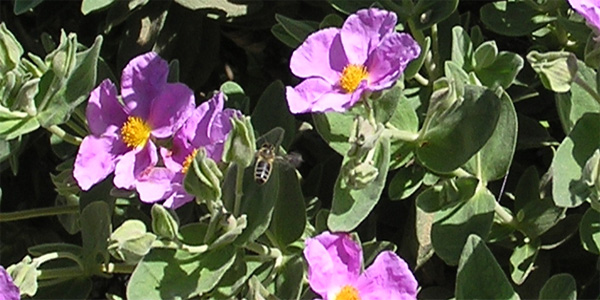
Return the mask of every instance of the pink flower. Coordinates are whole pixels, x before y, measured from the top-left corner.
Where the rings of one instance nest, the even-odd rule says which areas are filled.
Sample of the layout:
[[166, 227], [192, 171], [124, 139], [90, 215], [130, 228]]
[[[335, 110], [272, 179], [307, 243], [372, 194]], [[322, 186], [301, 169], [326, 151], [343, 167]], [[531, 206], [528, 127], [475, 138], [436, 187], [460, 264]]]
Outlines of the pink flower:
[[[115, 171], [114, 185], [119, 188], [132, 189], [141, 184], [155, 171], [151, 168], [158, 163], [157, 149], [154, 143], [155, 139], [169, 138], [181, 127], [193, 111], [195, 104], [193, 93], [188, 87], [180, 83], [167, 83], [168, 64], [155, 53], [151, 52], [136, 57], [130, 61], [123, 71], [121, 81], [121, 93], [123, 105], [119, 101], [116, 88], [112, 82], [105, 80], [91, 93], [86, 112], [90, 130], [92, 134], [84, 138], [75, 161], [73, 174], [78, 184], [83, 190], [87, 190]], [[155, 193], [160, 193], [160, 188], [156, 187]]]
[[159, 148], [165, 167], [154, 167], [148, 174], [136, 187], [142, 201], [150, 203], [165, 200], [163, 206], [175, 209], [193, 200], [195, 198], [186, 192], [183, 185], [184, 178], [199, 148], [204, 147], [208, 157], [217, 162], [221, 161], [224, 144], [231, 129], [230, 117], [242, 115], [239, 111], [231, 109], [224, 109], [224, 94], [219, 92], [214, 97], [200, 105], [192, 114], [174, 137], [171, 149]]
[[597, 36], [600, 31], [600, 0], [568, 0], [568, 1], [572, 8], [580, 14], [585, 18], [586, 22], [596, 33]]
[[417, 289], [418, 284], [405, 261], [390, 251], [384, 251], [379, 254], [371, 265], [361, 275], [362, 250], [359, 244], [352, 240], [348, 234], [325, 232], [313, 238], [307, 239], [304, 255], [308, 263], [308, 279], [311, 289], [326, 300], [353, 299], [370, 299], [383, 300], [406, 299], [416, 299]]
[[20, 300], [20, 292], [18, 287], [14, 284], [12, 279], [5, 269], [0, 265], [0, 300]]
[[290, 62], [290, 69], [296, 76], [306, 79], [295, 87], [286, 87], [286, 95], [290, 111], [295, 114], [309, 112], [345, 111], [359, 101], [365, 92], [379, 91], [393, 86], [410, 61], [419, 56], [420, 47], [409, 34], [395, 32], [397, 16], [392, 12], [372, 8], [360, 10], [355, 14], [349, 16], [341, 28], [329, 28], [320, 30], [310, 35], [299, 48], [293, 52]]

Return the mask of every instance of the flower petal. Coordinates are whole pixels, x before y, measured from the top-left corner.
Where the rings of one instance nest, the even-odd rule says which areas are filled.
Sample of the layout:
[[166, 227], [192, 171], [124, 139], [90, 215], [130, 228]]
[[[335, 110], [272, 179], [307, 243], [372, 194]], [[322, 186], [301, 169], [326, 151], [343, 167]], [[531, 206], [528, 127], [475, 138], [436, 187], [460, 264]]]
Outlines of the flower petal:
[[158, 158], [156, 146], [152, 142], [148, 142], [144, 148], [137, 148], [130, 151], [121, 156], [115, 167], [115, 177], [113, 182], [117, 188], [130, 189], [128, 190], [134, 189], [139, 178], [140, 178], [152, 169], [158, 162]]
[[185, 204], [194, 200], [194, 196], [187, 193], [184, 188], [183, 181], [185, 177], [185, 174], [181, 173], [176, 174], [171, 183], [171, 189], [172, 193], [168, 197], [162, 205], [168, 208], [177, 209]]
[[167, 82], [167, 78], [169, 70], [167, 62], [161, 58], [155, 52], [150, 52], [138, 56], [132, 59], [123, 70], [121, 80], [121, 95], [126, 106], [131, 114], [146, 119], [150, 111], [150, 107], [152, 100], [162, 92]]
[[148, 172], [143, 174], [137, 181], [135, 186], [142, 202], [149, 203], [153, 203], [165, 199], [170, 194], [171, 188], [171, 182], [176, 173], [164, 167], [154, 167]]
[[159, 138], [166, 138], [172, 136], [184, 123], [194, 110], [195, 102], [193, 92], [184, 84], [177, 83], [175, 84], [168, 84], [164, 90], [160, 94], [156, 96], [152, 102], [147, 120], [152, 130], [152, 136]]
[[213, 122], [223, 110], [224, 104], [224, 93], [219, 92], [210, 99], [204, 102], [195, 109], [183, 127], [182, 130], [185, 135], [195, 148], [211, 144], [210, 131]]
[[350, 15], [344, 23], [340, 32], [341, 39], [348, 61], [353, 64], [364, 64], [370, 52], [376, 48], [382, 38], [389, 33], [393, 32], [397, 21], [396, 13], [391, 12], [374, 8], [360, 10], [355, 14]]
[[593, 0], [568, 0], [571, 7], [584, 17], [586, 21], [595, 31], [597, 34], [600, 29], [600, 2]]
[[127, 119], [127, 115], [124, 110], [122, 105], [118, 101], [116, 87], [109, 79], [105, 79], [100, 85], [91, 92], [88, 104], [86, 110], [86, 115], [91, 133], [96, 136], [116, 133]]
[[118, 156], [126, 151], [126, 146], [119, 141], [115, 136], [107, 136], [97, 137], [90, 135], [83, 139], [81, 144], [74, 164], [73, 175], [78, 184], [82, 190], [87, 191], [95, 184], [103, 180], [111, 173], [115, 170], [115, 164]]
[[171, 149], [167, 149], [162, 147], [160, 149], [161, 156], [166, 167], [174, 172], [178, 172], [182, 169], [183, 163], [187, 157], [189, 155], [193, 152], [194, 148], [192, 146], [187, 140], [180, 130], [175, 135], [173, 139], [173, 143]]
[[371, 54], [366, 64], [369, 74], [370, 83], [369, 84], [369, 89], [375, 91], [381, 90], [393, 86], [400, 75], [405, 69], [409, 62], [413, 60], [419, 56], [421, 50], [418, 44], [409, 34], [403, 33], [392, 33], [383, 38], [380, 44]]
[[406, 262], [393, 252], [389, 251], [382, 251], [376, 258], [372, 265], [368, 267], [356, 282], [356, 286], [360, 293], [362, 299], [388, 300], [403, 299], [401, 300], [416, 299], [418, 283], [409, 268]]
[[18, 287], [14, 283], [12, 279], [5, 269], [0, 265], [0, 299], [5, 300], [20, 300], [20, 291]]
[[308, 264], [308, 281], [313, 291], [325, 298], [326, 298], [329, 291], [338, 289], [347, 284], [353, 284], [358, 277], [360, 271], [362, 258], [362, 251], [359, 245], [351, 239], [348, 234], [340, 233], [332, 234], [328, 232], [324, 232], [316, 237], [307, 239], [304, 251], [304, 255]]
[[293, 53], [290, 60], [290, 70], [297, 76], [301, 78], [320, 77], [326, 80], [332, 85], [336, 83], [339, 79], [340, 74], [348, 63], [348, 61], [344, 53], [339, 35], [339, 29], [335, 28], [326, 28], [318, 31], [308, 36], [306, 39]]
[[296, 114], [310, 112], [345, 111], [351, 105], [352, 99], [352, 95], [343, 93], [336, 91], [334, 87], [324, 80], [320, 78], [310, 78], [305, 80], [293, 88], [289, 87], [286, 88], [286, 96], [289, 108], [291, 113]]

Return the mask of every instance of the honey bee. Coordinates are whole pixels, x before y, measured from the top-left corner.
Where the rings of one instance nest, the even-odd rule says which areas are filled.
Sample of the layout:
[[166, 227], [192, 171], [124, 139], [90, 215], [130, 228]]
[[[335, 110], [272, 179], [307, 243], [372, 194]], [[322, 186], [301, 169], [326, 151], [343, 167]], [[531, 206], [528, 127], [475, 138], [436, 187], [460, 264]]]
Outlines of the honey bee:
[[272, 144], [265, 142], [257, 152], [256, 155], [256, 161], [254, 169], [254, 178], [256, 183], [260, 185], [265, 184], [268, 180], [271, 174], [273, 167], [273, 163], [276, 157], [275, 152], [275, 148]]

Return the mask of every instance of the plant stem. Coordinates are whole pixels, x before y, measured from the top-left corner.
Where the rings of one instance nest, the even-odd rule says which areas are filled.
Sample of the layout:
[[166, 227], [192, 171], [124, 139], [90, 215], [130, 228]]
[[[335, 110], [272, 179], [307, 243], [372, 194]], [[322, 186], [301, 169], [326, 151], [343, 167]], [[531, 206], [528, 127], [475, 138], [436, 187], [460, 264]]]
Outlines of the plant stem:
[[413, 78], [414, 79], [420, 84], [424, 86], [428, 86], [429, 84], [429, 80], [421, 75], [422, 74], [416, 73]]
[[45, 129], [47, 129], [50, 132], [56, 135], [65, 141], [74, 145], [79, 146], [83, 140], [79, 137], [77, 137], [70, 134], [64, 131], [63, 129], [56, 125], [53, 125]]
[[576, 83], [581, 87], [589, 94], [600, 104], [600, 95], [590, 86], [583, 80], [578, 76], [576, 75], [572, 81]]
[[499, 218], [507, 225], [514, 225], [514, 217], [506, 211], [504, 207], [499, 204], [499, 203], [495, 201], [495, 205], [494, 209]]
[[88, 134], [85, 129], [81, 128], [75, 121], [71, 120], [70, 120], [64, 123], [76, 133], [80, 136], [85, 136]]
[[[437, 24], [434, 24], [431, 28], [431, 37], [432, 49], [431, 54], [432, 52], [432, 59], [435, 67], [436, 66], [437, 66], [440, 61], [439, 56], [440, 50], [439, 52], [438, 31]], [[440, 68], [435, 68], [433, 74], [434, 72], [435, 76], [432, 80], [438, 79], [441, 75], [442, 74], [437, 74], [440, 72]]]
[[78, 267], [65, 267], [63, 268], [40, 269], [39, 268], [40, 275], [39, 273], [38, 280], [50, 279], [70, 277], [80, 277], [86, 274], [84, 271]]
[[243, 188], [244, 168], [237, 164], [236, 169], [236, 175], [235, 196], [234, 208], [233, 213], [236, 218], [237, 217], [239, 216], [242, 197], [243, 195]]
[[103, 273], [114, 274], [131, 274], [134, 270], [136, 266], [137, 265], [132, 265], [120, 263], [109, 263], [101, 266], [103, 267], [101, 267]]
[[79, 205], [67, 205], [65, 206], [59, 206], [33, 209], [14, 212], [4, 213], [0, 213], [0, 222], [5, 222], [21, 220], [40, 217], [60, 215], [63, 214], [73, 214], [79, 212]]
[[408, 131], [402, 130], [397, 129], [391, 126], [386, 126], [385, 130], [384, 130], [383, 134], [387, 136], [391, 139], [394, 140], [398, 140], [411, 143], [416, 141], [419, 137], [419, 134]]

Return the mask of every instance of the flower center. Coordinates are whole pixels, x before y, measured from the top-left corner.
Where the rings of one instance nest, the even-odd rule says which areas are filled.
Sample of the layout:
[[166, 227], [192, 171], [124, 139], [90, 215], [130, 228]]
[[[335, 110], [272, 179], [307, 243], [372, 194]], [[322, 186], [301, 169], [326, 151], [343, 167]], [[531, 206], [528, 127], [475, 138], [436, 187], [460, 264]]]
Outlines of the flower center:
[[192, 153], [187, 156], [184, 161], [182, 166], [181, 173], [186, 174], [193, 161], [193, 160], [198, 152], [198, 149], [194, 149]]
[[359, 295], [359, 293], [357, 289], [350, 285], [345, 285], [337, 295], [336, 294], [335, 300], [359, 300], [361, 299]]
[[340, 86], [346, 93], [350, 93], [354, 92], [359, 85], [361, 81], [368, 78], [369, 74], [366, 67], [362, 65], [353, 64], [349, 64], [343, 69], [341, 78], [340, 79]]
[[124, 124], [121, 129], [121, 134], [123, 142], [130, 148], [134, 148], [140, 146], [144, 147], [150, 137], [151, 129], [150, 127], [142, 118], [138, 117], [129, 116], [127, 120]]

